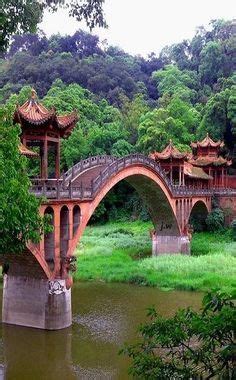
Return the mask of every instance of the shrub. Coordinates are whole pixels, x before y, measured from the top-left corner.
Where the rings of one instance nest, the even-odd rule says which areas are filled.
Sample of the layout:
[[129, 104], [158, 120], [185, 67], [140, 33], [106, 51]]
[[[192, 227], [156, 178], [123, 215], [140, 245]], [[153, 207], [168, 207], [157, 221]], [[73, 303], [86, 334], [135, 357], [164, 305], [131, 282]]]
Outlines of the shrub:
[[234, 219], [231, 224], [232, 232], [233, 240], [236, 241], [236, 219]]
[[150, 308], [148, 313], [149, 321], [139, 327], [139, 332], [141, 335], [141, 341], [131, 346], [125, 346], [120, 352], [128, 356], [132, 359], [132, 364], [130, 369], [130, 373], [134, 378], [145, 379], [157, 379], [161, 380], [170, 379], [208, 379], [212, 378], [223, 379], [231, 379], [235, 378], [234, 360], [235, 360], [235, 345], [234, 341], [235, 327], [235, 315], [236, 309], [234, 303], [226, 294], [219, 293], [208, 293], [204, 298], [201, 312], [196, 312], [189, 308], [177, 311], [175, 315], [169, 318], [166, 318], [158, 314], [155, 309]]
[[224, 226], [224, 215], [223, 211], [219, 208], [215, 208], [212, 212], [208, 214], [206, 221], [207, 229], [210, 231], [216, 231], [221, 230]]

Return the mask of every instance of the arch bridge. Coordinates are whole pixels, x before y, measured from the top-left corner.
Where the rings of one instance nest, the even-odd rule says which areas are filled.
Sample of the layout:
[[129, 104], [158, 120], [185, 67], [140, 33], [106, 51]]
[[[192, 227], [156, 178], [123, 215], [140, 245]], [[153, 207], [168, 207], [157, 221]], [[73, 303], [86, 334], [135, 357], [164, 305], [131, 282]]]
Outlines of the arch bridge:
[[[188, 223], [191, 215], [197, 214], [204, 218], [211, 209], [211, 200], [215, 189], [199, 189], [173, 185], [161, 168], [153, 159], [140, 154], [133, 154], [122, 158], [107, 156], [91, 157], [78, 163], [71, 168], [58, 179], [33, 179], [32, 184], [32, 190], [38, 198], [43, 196], [45, 200], [40, 207], [40, 214], [50, 214], [53, 231], [42, 238], [39, 244], [28, 243], [24, 253], [19, 257], [13, 259], [9, 258], [9, 271], [4, 285], [3, 310], [3, 321], [20, 325], [50, 329], [57, 329], [69, 326], [71, 322], [71, 298], [70, 290], [72, 283], [70, 272], [73, 266], [74, 258], [73, 254], [87, 224], [98, 205], [110, 190], [119, 182], [125, 180], [135, 188], [148, 207], [154, 228], [152, 232], [152, 251], [154, 256], [163, 253], [189, 253], [189, 244]], [[229, 191], [221, 188], [220, 192]]]

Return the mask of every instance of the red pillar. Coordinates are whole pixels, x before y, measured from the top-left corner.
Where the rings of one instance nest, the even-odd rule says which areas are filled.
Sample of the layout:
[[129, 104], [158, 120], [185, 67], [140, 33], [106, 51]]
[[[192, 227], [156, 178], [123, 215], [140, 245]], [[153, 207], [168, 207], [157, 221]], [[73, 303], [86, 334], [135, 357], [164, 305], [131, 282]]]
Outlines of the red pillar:
[[55, 175], [58, 180], [60, 177], [60, 139], [57, 144], [56, 142], [56, 155], [55, 170]]
[[45, 138], [43, 148], [43, 152], [42, 169], [42, 178], [47, 179], [48, 177], [48, 145], [47, 136], [45, 136]]

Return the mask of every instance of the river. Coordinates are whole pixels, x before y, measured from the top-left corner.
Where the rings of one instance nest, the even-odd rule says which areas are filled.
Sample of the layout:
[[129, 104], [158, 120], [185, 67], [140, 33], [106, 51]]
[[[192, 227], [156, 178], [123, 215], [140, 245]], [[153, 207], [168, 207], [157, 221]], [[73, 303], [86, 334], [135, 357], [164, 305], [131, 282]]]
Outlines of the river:
[[117, 355], [124, 342], [134, 342], [138, 325], [145, 320], [147, 306], [155, 305], [160, 314], [167, 316], [172, 314], [180, 307], [192, 306], [199, 309], [202, 297], [201, 293], [197, 293], [181, 291], [162, 291], [155, 288], [140, 287], [136, 285], [92, 283], [80, 283], [73, 286], [72, 293], [73, 315], [73, 324], [71, 328], [58, 331], [47, 331], [0, 324], [0, 379], [9, 380], [69, 380], [80, 379], [84, 380], [107, 379], [130, 379], [127, 373], [129, 362], [127, 358]]

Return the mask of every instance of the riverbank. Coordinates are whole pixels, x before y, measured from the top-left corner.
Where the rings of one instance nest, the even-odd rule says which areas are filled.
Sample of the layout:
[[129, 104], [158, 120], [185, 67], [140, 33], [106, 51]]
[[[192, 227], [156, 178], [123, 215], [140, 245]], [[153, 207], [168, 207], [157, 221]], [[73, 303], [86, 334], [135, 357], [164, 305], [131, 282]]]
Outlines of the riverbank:
[[229, 231], [218, 234], [204, 232], [194, 234], [192, 242], [192, 256], [176, 255], [167, 255], [151, 258], [151, 243], [149, 235], [151, 224], [142, 222], [119, 222], [98, 226], [88, 226], [77, 249], [77, 271], [74, 275], [75, 280], [85, 281], [98, 280], [108, 282], [117, 282], [132, 283], [149, 286], [156, 286], [162, 289], [197, 290], [205, 291], [209, 289], [218, 288], [231, 293], [235, 292], [236, 278], [236, 244], [231, 237]]

